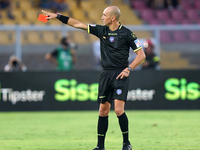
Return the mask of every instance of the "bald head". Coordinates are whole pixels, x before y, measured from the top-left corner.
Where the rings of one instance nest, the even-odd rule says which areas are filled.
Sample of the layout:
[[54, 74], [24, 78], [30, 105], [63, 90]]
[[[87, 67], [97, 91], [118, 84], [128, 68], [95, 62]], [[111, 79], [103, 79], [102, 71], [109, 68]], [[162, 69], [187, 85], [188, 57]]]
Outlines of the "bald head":
[[106, 8], [105, 8], [104, 12], [107, 11], [110, 16], [110, 17], [115, 16], [115, 17], [118, 22], [121, 14], [121, 13], [119, 8], [115, 6], [110, 6]]

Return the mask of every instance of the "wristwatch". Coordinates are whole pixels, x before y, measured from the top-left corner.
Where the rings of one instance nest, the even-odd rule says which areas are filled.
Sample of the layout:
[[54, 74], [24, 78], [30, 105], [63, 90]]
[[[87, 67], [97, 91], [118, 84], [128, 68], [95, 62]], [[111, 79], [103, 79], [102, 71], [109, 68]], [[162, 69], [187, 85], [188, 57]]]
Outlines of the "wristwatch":
[[57, 17], [55, 18], [59, 19], [61, 14], [59, 13], [57, 13]]
[[127, 67], [129, 71], [132, 71], [132, 68], [131, 67]]

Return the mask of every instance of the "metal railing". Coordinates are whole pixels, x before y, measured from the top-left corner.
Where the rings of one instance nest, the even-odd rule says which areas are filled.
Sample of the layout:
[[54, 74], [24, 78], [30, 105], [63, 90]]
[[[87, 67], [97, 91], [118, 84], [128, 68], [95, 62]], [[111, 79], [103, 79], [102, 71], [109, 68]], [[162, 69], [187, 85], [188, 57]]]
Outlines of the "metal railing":
[[[18, 56], [21, 60], [22, 54], [22, 48], [21, 37], [22, 31], [60, 31], [62, 35], [66, 35], [68, 31], [72, 31], [79, 30], [66, 25], [54, 26], [48, 25], [44, 26], [28, 25], [30, 26], [8, 25], [0, 25], [0, 31], [14, 31], [16, 32], [15, 51], [16, 56]], [[134, 31], [150, 31], [154, 33], [152, 37], [153, 38], [157, 41], [156, 42], [155, 49], [158, 54], [159, 56], [160, 54], [160, 31], [165, 30], [169, 31], [178, 30], [199, 30], [200, 32], [200, 26], [198, 25], [158, 25], [154, 26], [144, 25], [139, 26], [129, 25], [124, 25], [127, 27], [131, 30]]]

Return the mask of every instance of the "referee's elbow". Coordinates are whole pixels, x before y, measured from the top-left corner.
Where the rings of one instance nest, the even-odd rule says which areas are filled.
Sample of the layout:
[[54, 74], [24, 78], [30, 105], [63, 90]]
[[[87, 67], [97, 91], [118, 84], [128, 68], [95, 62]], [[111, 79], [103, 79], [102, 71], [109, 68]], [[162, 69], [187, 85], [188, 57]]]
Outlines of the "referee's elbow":
[[142, 61], [145, 60], [146, 56], [144, 52], [142, 56]]

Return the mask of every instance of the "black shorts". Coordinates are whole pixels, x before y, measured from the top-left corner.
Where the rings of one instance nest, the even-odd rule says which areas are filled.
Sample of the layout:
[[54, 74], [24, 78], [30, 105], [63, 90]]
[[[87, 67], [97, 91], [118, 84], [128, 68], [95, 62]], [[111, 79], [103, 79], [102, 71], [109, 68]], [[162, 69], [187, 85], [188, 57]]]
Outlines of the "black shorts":
[[98, 103], [105, 103], [107, 101], [111, 103], [115, 99], [122, 100], [126, 102], [127, 101], [127, 97], [129, 82], [129, 77], [121, 79], [116, 79], [116, 77], [123, 71], [121, 70], [103, 70], [100, 77], [99, 81], [98, 98]]

